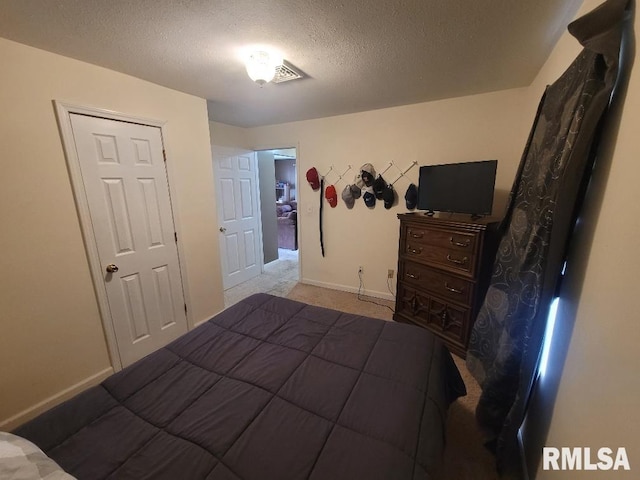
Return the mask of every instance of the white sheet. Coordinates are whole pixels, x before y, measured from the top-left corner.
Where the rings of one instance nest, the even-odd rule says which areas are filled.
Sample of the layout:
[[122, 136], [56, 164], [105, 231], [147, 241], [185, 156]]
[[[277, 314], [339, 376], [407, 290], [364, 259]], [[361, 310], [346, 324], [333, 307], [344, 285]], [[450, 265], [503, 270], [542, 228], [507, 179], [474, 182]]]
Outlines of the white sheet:
[[74, 477], [66, 473], [53, 460], [48, 457], [33, 443], [21, 437], [5, 432], [0, 432], [0, 479], [5, 480], [76, 480]]

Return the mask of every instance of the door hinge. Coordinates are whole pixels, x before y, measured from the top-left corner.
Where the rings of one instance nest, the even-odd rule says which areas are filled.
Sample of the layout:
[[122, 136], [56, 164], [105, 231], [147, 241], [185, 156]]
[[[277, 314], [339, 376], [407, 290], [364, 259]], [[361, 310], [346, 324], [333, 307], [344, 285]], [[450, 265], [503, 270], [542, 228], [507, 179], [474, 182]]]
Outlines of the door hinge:
[[174, 232], [174, 236], [176, 244], [178, 241], [178, 239], [177, 232]]
[[166, 156], [166, 152], [163, 148], [162, 152], [164, 161], [166, 164], [167, 159]]

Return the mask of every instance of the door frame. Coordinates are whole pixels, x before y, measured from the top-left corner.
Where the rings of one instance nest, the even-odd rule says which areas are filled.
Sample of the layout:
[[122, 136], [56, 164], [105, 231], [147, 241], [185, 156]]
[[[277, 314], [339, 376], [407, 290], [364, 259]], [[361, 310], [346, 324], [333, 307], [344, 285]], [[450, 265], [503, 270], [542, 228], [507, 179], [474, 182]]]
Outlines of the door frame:
[[[290, 142], [283, 142], [260, 144], [257, 146], [252, 147], [254, 152], [263, 151], [278, 150], [294, 148], [296, 151], [296, 200], [298, 205], [297, 218], [297, 230], [298, 252], [298, 282], [302, 283], [302, 263], [303, 261], [301, 252], [302, 246], [302, 228], [304, 215], [301, 209], [300, 194], [301, 190], [300, 183], [301, 174], [299, 165], [300, 163], [300, 141], [292, 141]], [[304, 181], [306, 185], [306, 177]], [[282, 146], [283, 144], [289, 146]]]
[[85, 191], [70, 118], [70, 114], [78, 114], [159, 128], [166, 157], [165, 165], [174, 227], [174, 231], [178, 233], [177, 245], [178, 261], [185, 304], [187, 305], [186, 317], [188, 330], [193, 329], [192, 309], [188, 290], [184, 251], [179, 226], [177, 202], [177, 195], [171, 180], [173, 176], [169, 152], [165, 127], [166, 122], [152, 119], [134, 116], [105, 109], [72, 104], [67, 102], [52, 100], [60, 133], [78, 216], [86, 254], [102, 325], [112, 366], [115, 372], [123, 369], [118, 347], [101, 266], [99, 259], [97, 244], [92, 225], [88, 200]]

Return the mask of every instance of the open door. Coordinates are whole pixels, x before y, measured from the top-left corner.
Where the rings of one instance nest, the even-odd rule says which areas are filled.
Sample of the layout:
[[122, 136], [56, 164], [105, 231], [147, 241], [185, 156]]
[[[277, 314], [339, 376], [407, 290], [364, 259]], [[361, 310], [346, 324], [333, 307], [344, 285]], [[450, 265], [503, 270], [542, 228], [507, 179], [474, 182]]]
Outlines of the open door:
[[256, 155], [254, 151], [231, 149], [224, 147], [212, 146], [213, 162], [215, 178], [219, 227], [221, 239], [219, 243], [222, 265], [224, 290], [228, 289], [262, 273], [263, 264], [259, 201], [259, 192]]

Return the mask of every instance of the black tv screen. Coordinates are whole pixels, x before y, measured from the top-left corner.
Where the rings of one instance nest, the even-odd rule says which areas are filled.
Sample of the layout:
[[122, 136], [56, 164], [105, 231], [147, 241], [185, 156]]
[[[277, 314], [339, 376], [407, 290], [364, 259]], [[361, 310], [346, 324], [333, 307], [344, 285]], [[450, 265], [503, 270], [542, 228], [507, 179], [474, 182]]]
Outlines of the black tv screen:
[[480, 161], [439, 165], [421, 166], [419, 174], [418, 201], [417, 208], [421, 210], [458, 213], [464, 213], [474, 215], [490, 215], [492, 210], [496, 171], [497, 167], [497, 160]]

